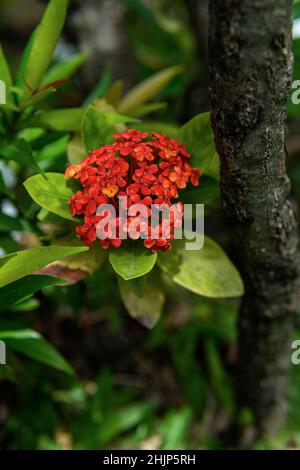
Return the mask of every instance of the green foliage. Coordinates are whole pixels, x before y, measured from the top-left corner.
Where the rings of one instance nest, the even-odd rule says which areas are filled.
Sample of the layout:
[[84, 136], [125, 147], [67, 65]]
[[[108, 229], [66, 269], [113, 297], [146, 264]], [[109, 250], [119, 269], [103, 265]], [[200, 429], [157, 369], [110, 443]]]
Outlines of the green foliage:
[[1, 150], [1, 155], [8, 160], [12, 160], [15, 161], [21, 165], [34, 170], [39, 173], [44, 173], [36, 161], [34, 156], [30, 145], [25, 139], [20, 139], [8, 144], [4, 146]]
[[87, 54], [83, 53], [79, 53], [70, 59], [66, 61], [60, 62], [52, 66], [48, 72], [45, 75], [42, 81], [41, 85], [44, 86], [60, 80], [68, 79], [77, 71], [87, 58]]
[[0, 232], [10, 232], [15, 230], [16, 231], [22, 231], [24, 228], [24, 224], [23, 226], [22, 221], [14, 217], [12, 217], [2, 213], [0, 213]]
[[207, 203], [219, 198], [220, 192], [219, 185], [217, 181], [213, 178], [204, 174], [200, 179], [200, 183], [198, 187], [193, 187], [183, 192], [181, 197], [181, 201], [185, 204], [202, 204]]
[[[3, 80], [6, 86], [6, 100], [8, 104], [14, 104], [14, 101], [13, 96], [11, 90], [12, 83], [12, 79], [8, 64], [2, 48], [0, 44], [0, 74], [1, 80]], [[5, 108], [1, 105], [0, 110], [4, 110]]]
[[0, 311], [4, 311], [21, 300], [36, 292], [44, 287], [65, 282], [61, 280], [54, 277], [46, 276], [34, 275], [30, 275], [9, 284], [4, 287], [0, 288]]
[[91, 106], [87, 109], [82, 124], [82, 136], [85, 147], [88, 152], [89, 152], [98, 148], [104, 144], [109, 144], [113, 142], [112, 134], [116, 132], [116, 127], [106, 119], [105, 114], [95, 108], [96, 107]]
[[165, 294], [163, 290], [158, 272], [152, 271], [151, 273], [139, 278], [126, 281], [120, 277], [118, 277], [118, 281], [121, 298], [130, 315], [148, 328], [153, 328], [159, 319], [160, 318], [165, 300]]
[[2, 287], [34, 272], [46, 265], [54, 261], [59, 260], [68, 256], [82, 252], [87, 251], [89, 247], [52, 246], [40, 246], [21, 251], [16, 252], [0, 258], [0, 287]]
[[118, 110], [122, 113], [129, 113], [135, 110], [158, 93], [161, 90], [165, 87], [172, 78], [183, 71], [181, 66], [175, 66], [159, 72], [150, 77], [142, 82], [134, 88], [123, 97], [118, 105]]
[[205, 237], [203, 249], [197, 251], [185, 249], [186, 240], [177, 241], [170, 253], [164, 254], [160, 254], [158, 258], [158, 264], [171, 278], [176, 283], [197, 294], [209, 297], [234, 297], [243, 295], [243, 284], [238, 272], [224, 252], [217, 244], [207, 237]]
[[98, 83], [97, 84], [86, 99], [83, 104], [84, 107], [88, 107], [91, 104], [98, 98], [104, 96], [107, 91], [108, 88], [111, 80], [111, 76], [110, 71], [108, 67], [104, 67], [103, 71]]
[[34, 201], [43, 208], [65, 219], [76, 222], [76, 219], [71, 216], [70, 211], [69, 200], [73, 193], [71, 188], [67, 186], [67, 181], [62, 174], [56, 173], [46, 173], [45, 177], [38, 175], [34, 175], [24, 182], [24, 186]]
[[44, 129], [63, 132], [74, 131], [79, 131], [81, 128], [81, 124], [84, 113], [84, 109], [80, 108], [68, 108], [62, 109], [53, 110], [45, 112], [38, 114], [27, 122], [27, 127], [40, 127]]
[[32, 90], [36, 90], [40, 84], [50, 64], [54, 50], [59, 39], [64, 23], [68, 4], [68, 0], [51, 0], [48, 5], [41, 22], [37, 29], [32, 41], [26, 64], [24, 71], [25, 96], [29, 95]]
[[105, 111], [107, 112], [102, 111], [94, 106], [90, 105], [87, 109], [83, 117], [82, 124], [82, 137], [86, 150], [89, 152], [98, 148], [102, 145], [112, 143], [114, 139], [113, 139], [112, 135], [117, 132], [117, 124], [129, 122], [136, 122], [136, 119], [118, 114], [113, 112]]
[[[75, 219], [70, 215], [69, 198], [80, 187], [70, 186], [63, 175], [67, 163], [79, 163], [89, 151], [112, 141], [112, 134], [130, 128], [161, 132], [177, 138], [186, 145], [192, 156], [191, 163], [201, 169], [200, 186], [182, 191], [182, 202], [195, 204], [211, 202], [209, 215], [215, 217], [215, 208], [219, 208], [219, 161], [215, 148], [209, 112], [196, 116], [180, 128], [178, 116], [187, 115], [186, 101], [192, 76], [200, 77], [201, 72], [195, 65], [195, 53], [184, 2], [163, 0], [148, 7], [139, 0], [128, 0], [128, 28], [142, 81], [123, 95], [123, 79], [112, 83], [110, 69], [102, 63], [98, 65], [103, 71], [98, 83], [87, 97], [74, 93], [75, 81], [64, 83], [84, 62], [87, 54], [78, 54], [66, 61], [52, 56], [62, 29], [68, 1], [51, 0], [40, 24], [32, 35], [24, 52], [14, 80], [6, 59], [0, 49], [0, 73], [7, 83], [8, 105], [0, 108], [1, 165], [0, 170], [0, 244], [1, 249], [0, 268], [0, 337], [7, 345], [8, 358], [7, 366], [0, 367], [1, 390], [8, 385], [18, 394], [9, 398], [0, 443], [9, 448], [31, 449], [168, 448], [186, 449], [220, 445], [213, 423], [219, 415], [231, 421], [236, 410], [228, 369], [230, 352], [235, 346], [237, 301], [219, 298], [243, 295], [243, 287], [238, 273], [220, 247], [208, 238], [202, 251], [186, 251], [178, 241], [170, 252], [157, 256], [144, 248], [141, 241], [125, 241], [120, 249], [103, 250], [97, 240], [90, 250], [75, 236]], [[63, 345], [70, 365], [51, 344]], [[178, 18], [168, 17], [164, 10], [171, 5]], [[58, 374], [44, 364], [66, 373]], [[220, 239], [226, 243], [222, 228]], [[76, 377], [71, 364], [76, 365]]]
[[213, 134], [210, 122], [210, 113], [201, 113], [193, 118], [180, 129], [176, 135], [176, 138], [183, 143], [184, 143], [186, 147], [191, 155], [191, 164], [195, 166], [201, 170], [201, 172], [205, 172], [206, 168], [210, 165], [216, 153]]
[[20, 352], [33, 359], [51, 366], [68, 374], [75, 374], [72, 368], [54, 348], [38, 333], [32, 330], [19, 330], [13, 331], [0, 331], [0, 340], [4, 340], [7, 345], [14, 350]]
[[111, 250], [109, 254], [109, 260], [113, 268], [116, 272], [119, 275], [126, 281], [140, 277], [150, 272], [156, 263], [157, 255], [151, 252], [140, 243], [134, 243], [134, 241], [128, 241], [125, 247], [123, 246], [116, 250]]

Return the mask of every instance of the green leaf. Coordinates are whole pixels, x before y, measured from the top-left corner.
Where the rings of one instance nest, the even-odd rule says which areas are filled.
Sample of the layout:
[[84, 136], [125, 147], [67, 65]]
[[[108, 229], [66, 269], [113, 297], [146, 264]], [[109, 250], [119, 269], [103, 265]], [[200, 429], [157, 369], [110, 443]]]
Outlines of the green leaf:
[[83, 104], [84, 109], [85, 108], [87, 107], [92, 103], [99, 97], [104, 96], [108, 88], [111, 81], [111, 76], [109, 68], [105, 66], [103, 70], [102, 74], [98, 83], [86, 99]]
[[28, 96], [28, 98], [24, 99], [20, 105], [19, 107], [19, 111], [22, 112], [28, 107], [31, 106], [36, 106], [38, 109], [38, 103], [42, 101], [52, 94], [56, 93], [56, 88], [54, 87], [48, 86], [50, 87], [45, 90], [43, 90], [33, 95]]
[[66, 108], [64, 109], [60, 109], [44, 112], [39, 114], [26, 122], [26, 127], [39, 127], [44, 129], [64, 132], [73, 131], [79, 131], [81, 128], [81, 123], [85, 110], [81, 108]]
[[184, 144], [191, 155], [191, 164], [196, 167], [197, 167], [204, 173], [206, 168], [207, 168], [216, 154], [213, 132], [211, 128], [210, 117], [210, 113], [201, 113], [196, 116], [185, 124], [178, 132], [175, 136], [178, 140]]
[[146, 418], [153, 409], [153, 405], [149, 402], [143, 402], [141, 403], [131, 404], [124, 407], [120, 409], [115, 410], [115, 412], [109, 414], [109, 419], [106, 423], [106, 425], [99, 428], [99, 439], [103, 446], [104, 446], [116, 438], [121, 434], [127, 432], [131, 429], [146, 421]]
[[105, 98], [107, 102], [116, 108], [121, 98], [123, 92], [124, 82], [121, 80], [116, 80], [110, 87], [107, 91], [105, 95]]
[[12, 231], [21, 231], [25, 228], [21, 222], [18, 218], [12, 217], [2, 213], [0, 213], [0, 232], [4, 232], [6, 233]]
[[[10, 90], [10, 88], [12, 85], [12, 80], [10, 71], [2, 48], [0, 44], [0, 79], [5, 83], [6, 93], [6, 102], [7, 104], [11, 103], [12, 104], [14, 103], [14, 99], [12, 94]], [[3, 104], [4, 108], [5, 110], [5, 104], [4, 106]]]
[[88, 250], [88, 247], [73, 247], [51, 246], [40, 246], [21, 251], [15, 252], [0, 258], [0, 287], [2, 287], [35, 272], [39, 269], [56, 260], [59, 260], [77, 253], [80, 253]]
[[41, 83], [42, 86], [55, 82], [59, 80], [66, 79], [70, 78], [76, 71], [85, 61], [87, 57], [87, 53], [79, 53], [70, 59], [66, 61], [61, 62], [51, 67], [50, 69], [43, 79]]
[[217, 181], [209, 176], [204, 175], [200, 178], [199, 187], [193, 187], [187, 191], [183, 191], [180, 197], [181, 202], [185, 204], [203, 204], [216, 199], [219, 197], [220, 190], [219, 189], [219, 185]]
[[25, 86], [24, 85], [24, 75], [25, 71], [34, 41], [37, 29], [37, 27], [32, 33], [26, 45], [26, 46], [22, 55], [21, 61], [18, 68], [16, 76], [16, 85], [21, 91], [23, 95], [24, 91], [21, 87]]
[[219, 180], [220, 182], [220, 159], [218, 154], [216, 153], [215, 153], [208, 166], [205, 167], [205, 175], [212, 178], [220, 185]]
[[133, 126], [129, 125], [128, 127], [130, 128], [134, 127], [134, 128], [143, 132], [150, 132], [152, 131], [161, 133], [172, 136], [175, 135], [178, 130], [178, 126], [174, 124], [157, 121], [143, 121], [145, 122], [138, 123]]
[[59, 223], [63, 224], [65, 223], [63, 219], [55, 214], [54, 214], [43, 208], [41, 208], [37, 215], [37, 219], [41, 222], [48, 223]]
[[174, 77], [180, 73], [182, 73], [183, 69], [181, 66], [173, 66], [159, 72], [153, 75], [140, 83], [131, 90], [123, 97], [119, 103], [118, 107], [118, 111], [122, 113], [129, 113], [133, 111], [144, 103], [152, 98], [164, 88]]
[[198, 251], [185, 249], [185, 240], [174, 241], [172, 250], [167, 253], [160, 254], [158, 258], [158, 263], [161, 269], [165, 272], [172, 278], [174, 282], [197, 294], [207, 297], [216, 298], [235, 297], [243, 295], [244, 291], [243, 287], [243, 283], [238, 272], [225, 253], [219, 245], [209, 238], [205, 237], [204, 247]]
[[51, 366], [52, 367], [71, 375], [74, 375], [74, 371], [72, 368], [54, 347], [48, 343], [40, 334], [33, 330], [26, 330], [4, 331], [0, 332], [0, 339], [5, 341], [7, 346], [33, 359]]
[[109, 111], [106, 111], [102, 113], [106, 115], [105, 116], [108, 122], [112, 124], [129, 123], [138, 123], [141, 121], [140, 120], [134, 117], [124, 115]]
[[137, 279], [126, 281], [119, 277], [118, 276], [118, 281], [121, 298], [129, 314], [135, 319], [148, 328], [153, 328], [159, 319], [160, 318], [165, 300], [165, 294], [161, 287], [161, 283], [158, 275], [152, 271], [151, 273]]
[[65, 158], [67, 147], [67, 143], [68, 139], [66, 135], [52, 142], [47, 143], [40, 149], [36, 151], [36, 157], [43, 166], [43, 168], [53, 168], [54, 161], [61, 162], [61, 166], [63, 166]]
[[13, 194], [11, 190], [7, 187], [4, 181], [4, 180], [1, 169], [0, 167], [0, 194], [4, 194], [10, 198], [13, 199]]
[[24, 299], [23, 299], [12, 306], [10, 307], [10, 311], [13, 312], [26, 312], [34, 310], [39, 308], [40, 306], [40, 301], [36, 298], [32, 297], [28, 297]]
[[10, 235], [6, 234], [0, 234], [0, 248], [7, 254], [14, 252], [17, 250], [18, 250], [18, 244]]
[[[70, 256], [58, 261], [51, 263], [37, 272], [40, 274], [46, 274], [52, 276], [58, 277], [65, 280], [73, 282], [73, 283], [82, 279], [93, 273], [103, 265], [106, 257], [106, 253], [99, 244], [94, 244], [93, 247], [86, 252], [81, 253]], [[75, 236], [75, 233], [70, 235], [53, 241], [53, 245], [60, 246], [85, 246], [85, 244]]]
[[7, 309], [24, 298], [38, 291], [46, 286], [60, 284], [65, 282], [61, 280], [53, 277], [47, 276], [33, 275], [29, 275], [10, 284], [0, 289], [0, 310], [2, 311]]
[[65, 179], [63, 174], [57, 173], [45, 173], [46, 179], [40, 175], [35, 175], [26, 180], [23, 184], [34, 201], [43, 208], [53, 213], [74, 222], [77, 220], [70, 214], [70, 209], [69, 202], [70, 198], [73, 194], [72, 190], [67, 185], [67, 180]]
[[99, 110], [93, 106], [91, 104], [87, 109], [82, 121], [82, 137], [86, 150], [89, 152], [98, 148], [102, 145], [112, 143], [113, 139], [112, 135], [116, 133], [116, 129], [114, 125], [108, 121], [104, 113]]
[[34, 156], [30, 145], [27, 141], [23, 139], [19, 139], [5, 146], [1, 150], [1, 155], [8, 160], [12, 160], [15, 161], [21, 165], [34, 170], [39, 173], [45, 174], [44, 172], [40, 167], [36, 161]]
[[144, 116], [152, 113], [166, 108], [167, 107], [167, 103], [163, 102], [159, 102], [155, 103], [148, 103], [137, 107], [132, 111], [130, 112], [131, 116]]
[[135, 241], [128, 241], [127, 245], [111, 251], [109, 255], [109, 261], [116, 272], [126, 281], [140, 277], [150, 272], [153, 268], [156, 262], [157, 254], [152, 253], [149, 249], [147, 249], [141, 244]]
[[164, 444], [161, 450], [176, 449], [181, 449], [183, 445], [181, 443], [185, 442], [189, 435], [189, 431], [192, 419], [192, 413], [190, 408], [185, 407], [183, 408], [169, 411], [163, 421], [161, 427], [162, 427], [161, 434], [164, 439]]
[[88, 152], [100, 147], [101, 145], [113, 142], [113, 138], [112, 135], [117, 132], [116, 124], [128, 122], [136, 122], [137, 120], [131, 117], [125, 116], [112, 112], [104, 112], [98, 109], [94, 106], [90, 105], [86, 111], [82, 121], [82, 138]]
[[32, 90], [36, 90], [39, 86], [45, 73], [49, 67], [52, 57], [54, 51], [60, 36], [65, 20], [68, 4], [68, 0], [51, 0], [48, 5], [41, 21], [37, 29], [30, 49], [28, 58], [24, 73], [25, 90], [27, 95], [31, 94]]
[[68, 161], [71, 165], [80, 163], [87, 153], [80, 134], [78, 133], [77, 133], [72, 136], [68, 142], [67, 147], [67, 155]]

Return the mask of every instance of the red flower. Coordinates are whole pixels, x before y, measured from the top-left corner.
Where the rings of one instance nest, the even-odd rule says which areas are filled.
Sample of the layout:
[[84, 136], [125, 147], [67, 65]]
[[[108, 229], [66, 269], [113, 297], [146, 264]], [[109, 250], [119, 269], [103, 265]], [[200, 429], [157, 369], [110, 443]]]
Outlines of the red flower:
[[[190, 155], [183, 144], [174, 139], [155, 132], [147, 133], [132, 129], [112, 136], [116, 139], [113, 144], [103, 146], [93, 151], [77, 165], [72, 165], [67, 168], [65, 174], [65, 178], [75, 178], [81, 183], [82, 189], [70, 198], [70, 209], [73, 216], [83, 216], [84, 223], [76, 228], [76, 233], [88, 246], [92, 246], [98, 235], [97, 229], [103, 221], [105, 216], [101, 214], [97, 216], [97, 208], [103, 204], [108, 204], [114, 207], [117, 216], [116, 220], [109, 218], [101, 233], [100, 244], [105, 249], [111, 246], [118, 248], [122, 243], [122, 238], [143, 238], [145, 246], [155, 252], [159, 250], [164, 251], [171, 249], [171, 242], [174, 236], [174, 228], [180, 226], [183, 212], [183, 206], [180, 202], [171, 214], [169, 224], [164, 220], [155, 227], [150, 227], [152, 210], [152, 204], [159, 208], [172, 206], [173, 202], [179, 197], [179, 192], [190, 184], [198, 186], [200, 173], [198, 169], [192, 167], [189, 161]], [[121, 220], [118, 213], [124, 204], [122, 197], [127, 197], [127, 207], [140, 203], [145, 209], [146, 219], [138, 223], [138, 216], [128, 216], [126, 221]]]

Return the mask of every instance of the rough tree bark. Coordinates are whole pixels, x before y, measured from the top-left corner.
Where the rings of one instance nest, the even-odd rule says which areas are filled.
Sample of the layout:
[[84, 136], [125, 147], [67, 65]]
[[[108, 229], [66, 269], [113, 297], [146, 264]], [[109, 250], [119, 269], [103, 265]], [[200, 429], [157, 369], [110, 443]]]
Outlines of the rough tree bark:
[[221, 158], [221, 183], [223, 207], [231, 224], [236, 240], [236, 252], [245, 283], [246, 292], [242, 303], [239, 322], [239, 363], [238, 386], [242, 403], [251, 407], [254, 412], [260, 432], [274, 434], [284, 422], [286, 415], [288, 366], [290, 362], [291, 340], [295, 315], [299, 308], [299, 264], [297, 228], [292, 206], [288, 199], [290, 184], [286, 174], [285, 165], [286, 154], [285, 149], [286, 101], [289, 93], [292, 67], [291, 42], [291, 14], [292, 0], [210, 0], [210, 30], [209, 45], [212, 121], [217, 148]]

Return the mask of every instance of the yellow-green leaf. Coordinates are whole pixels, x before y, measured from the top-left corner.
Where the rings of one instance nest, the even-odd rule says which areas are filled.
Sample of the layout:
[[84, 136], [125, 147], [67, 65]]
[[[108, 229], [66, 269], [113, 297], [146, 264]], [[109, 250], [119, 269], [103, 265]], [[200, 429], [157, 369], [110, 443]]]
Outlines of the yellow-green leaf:
[[36, 90], [39, 86], [45, 73], [49, 67], [52, 57], [54, 51], [60, 36], [65, 20], [68, 4], [68, 0], [50, 0], [40, 23], [36, 31], [30, 51], [24, 74], [25, 90], [26, 90], [25, 95], [31, 94], [32, 90]]
[[88, 250], [88, 247], [48, 246], [38, 246], [26, 250], [15, 252], [0, 258], [0, 288], [10, 283], [22, 278], [27, 275], [31, 274], [44, 266], [56, 260], [61, 259], [74, 254], [83, 252]]
[[5, 86], [6, 103], [9, 104], [13, 104], [14, 102], [13, 96], [11, 92], [10, 88], [12, 85], [12, 79], [8, 64], [2, 48], [0, 44], [0, 79], [4, 82]]
[[57, 131], [65, 132], [72, 131], [79, 131], [81, 128], [81, 124], [84, 113], [84, 108], [67, 108], [65, 109], [60, 109], [44, 112], [41, 113], [34, 117], [28, 122], [26, 122], [26, 127], [34, 127]]
[[182, 66], [173, 66], [159, 72], [155, 74], [143, 81], [137, 85], [124, 96], [120, 101], [118, 106], [118, 110], [122, 113], [129, 113], [146, 102], [152, 98], [158, 93], [177, 75], [183, 71]]
[[76, 222], [76, 220], [70, 213], [69, 200], [73, 193], [71, 189], [67, 185], [67, 180], [65, 179], [63, 174], [57, 173], [46, 173], [44, 177], [40, 175], [35, 175], [26, 180], [23, 184], [34, 201], [43, 208], [66, 219]]
[[219, 245], [209, 238], [205, 237], [203, 249], [197, 250], [185, 250], [185, 240], [178, 240], [173, 242], [173, 247], [171, 251], [167, 253], [160, 254], [158, 258], [158, 263], [162, 270], [168, 274], [173, 280], [176, 283], [197, 294], [207, 297], [217, 298], [220, 297], [237, 297], [243, 295], [244, 291], [242, 280], [237, 270]]

